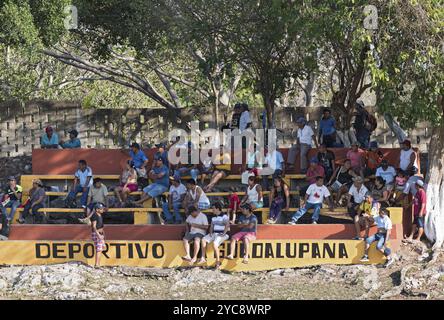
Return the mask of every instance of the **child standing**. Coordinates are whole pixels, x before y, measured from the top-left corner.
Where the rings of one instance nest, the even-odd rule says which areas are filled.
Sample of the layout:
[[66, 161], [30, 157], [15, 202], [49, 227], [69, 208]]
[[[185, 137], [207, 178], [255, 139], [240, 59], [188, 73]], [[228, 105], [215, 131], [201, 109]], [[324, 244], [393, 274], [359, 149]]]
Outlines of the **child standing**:
[[229, 203], [228, 212], [227, 210], [228, 216], [228, 217], [232, 217], [230, 220], [230, 224], [235, 224], [236, 216], [236, 215], [239, 210], [240, 206], [240, 200], [237, 194], [237, 188], [235, 187], [230, 187], [230, 192], [228, 197]]

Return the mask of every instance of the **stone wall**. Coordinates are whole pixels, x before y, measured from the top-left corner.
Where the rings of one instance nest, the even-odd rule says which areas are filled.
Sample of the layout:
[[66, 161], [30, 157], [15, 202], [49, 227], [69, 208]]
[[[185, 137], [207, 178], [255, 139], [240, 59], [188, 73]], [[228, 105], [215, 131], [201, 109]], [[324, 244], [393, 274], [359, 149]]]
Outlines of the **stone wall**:
[[[0, 157], [30, 155], [33, 148], [40, 148], [40, 137], [47, 125], [52, 125], [58, 134], [60, 139], [67, 139], [67, 132], [73, 128], [78, 129], [83, 148], [117, 148], [127, 145], [131, 141], [143, 142], [144, 145], [152, 144], [166, 139], [171, 128], [181, 128], [186, 129], [190, 121], [200, 119], [201, 129], [214, 126], [214, 117], [211, 109], [199, 107], [186, 109], [180, 112], [181, 120], [177, 119], [178, 114], [164, 109], [84, 109], [78, 104], [70, 102], [60, 102], [34, 101], [23, 106], [17, 103], [6, 103], [0, 104]], [[277, 109], [277, 127], [280, 131], [278, 135], [280, 145], [284, 147], [293, 141], [292, 136], [296, 129], [294, 122], [299, 116], [305, 116], [314, 129], [318, 128], [322, 108], [287, 108]], [[392, 134], [382, 117], [378, 116], [378, 127], [372, 136], [372, 140], [377, 140], [382, 146], [387, 148], [398, 147], [396, 139]], [[421, 151], [426, 151], [431, 132], [425, 123], [420, 123], [416, 129], [409, 132], [410, 138], [416, 147], [419, 138]], [[255, 128], [261, 126], [259, 118], [261, 110], [252, 108], [251, 112]]]

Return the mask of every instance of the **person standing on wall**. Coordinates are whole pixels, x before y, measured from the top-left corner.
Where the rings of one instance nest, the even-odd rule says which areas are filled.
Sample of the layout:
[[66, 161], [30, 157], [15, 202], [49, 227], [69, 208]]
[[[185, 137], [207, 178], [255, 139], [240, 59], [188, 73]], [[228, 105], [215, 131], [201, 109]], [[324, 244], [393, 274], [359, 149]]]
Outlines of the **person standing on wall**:
[[356, 110], [356, 114], [355, 121], [353, 125], [354, 129], [355, 129], [357, 141], [359, 142], [360, 148], [364, 149], [368, 149], [370, 141], [370, 137], [371, 133], [375, 130], [377, 126], [377, 122], [375, 117], [368, 112], [365, 108], [364, 102], [361, 100], [357, 100], [355, 106]]
[[297, 140], [296, 145], [292, 145], [289, 151], [287, 162], [289, 164], [289, 168], [294, 168], [294, 164], [296, 159], [296, 156], [299, 152], [300, 158], [300, 169], [302, 174], [306, 173], [308, 165], [308, 161], [307, 156], [312, 146], [312, 140], [318, 149], [318, 143], [315, 135], [313, 129], [309, 126], [304, 118], [300, 117], [296, 122], [298, 126], [297, 136]]
[[319, 142], [323, 141], [321, 142], [328, 148], [330, 148], [335, 147], [336, 139], [336, 121], [332, 115], [331, 116], [331, 111], [328, 107], [323, 110], [323, 116], [320, 121], [319, 132]]

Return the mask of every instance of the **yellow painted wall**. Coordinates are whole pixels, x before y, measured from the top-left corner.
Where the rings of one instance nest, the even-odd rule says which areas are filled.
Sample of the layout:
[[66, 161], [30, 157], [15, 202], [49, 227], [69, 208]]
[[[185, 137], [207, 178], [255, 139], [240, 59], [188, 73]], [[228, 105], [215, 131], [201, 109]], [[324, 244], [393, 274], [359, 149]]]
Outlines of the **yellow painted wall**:
[[[364, 241], [342, 240], [258, 240], [253, 243], [254, 252], [250, 256], [250, 264], [243, 264], [241, 258], [233, 260], [222, 259], [222, 269], [233, 271], [249, 271], [270, 270], [280, 268], [289, 268], [323, 264], [360, 264], [359, 259], [363, 256]], [[72, 261], [79, 261], [90, 265], [94, 265], [94, 248], [92, 242], [84, 241], [2, 241], [0, 245], [0, 265], [39, 265], [61, 263]], [[184, 253], [181, 241], [109, 241], [107, 251], [102, 253], [101, 265], [107, 266], [171, 267], [187, 266], [189, 264], [181, 259]], [[386, 260], [381, 253], [375, 249], [374, 243], [369, 251], [370, 263], [381, 263]], [[215, 262], [213, 251], [210, 245], [207, 250], [207, 266], [213, 266]], [[222, 252], [227, 252], [230, 242], [225, 242], [221, 247]], [[334, 250], [333, 254], [327, 249]]]

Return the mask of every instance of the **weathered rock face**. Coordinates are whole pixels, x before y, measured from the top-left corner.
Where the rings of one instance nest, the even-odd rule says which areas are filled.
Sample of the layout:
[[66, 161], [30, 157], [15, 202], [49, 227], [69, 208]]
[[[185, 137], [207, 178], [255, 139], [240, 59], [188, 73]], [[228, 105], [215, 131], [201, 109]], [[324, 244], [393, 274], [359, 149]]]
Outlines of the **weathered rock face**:
[[326, 265], [292, 269], [281, 269], [264, 272], [227, 273], [223, 271], [196, 267], [169, 269], [118, 267], [96, 269], [79, 263], [71, 263], [42, 266], [22, 266], [0, 267], [0, 299], [61, 299], [65, 300], [80, 299], [336, 299], [444, 299], [444, 255], [439, 255], [436, 260], [418, 259], [428, 253], [423, 250], [417, 250], [421, 244], [404, 247], [398, 254], [395, 262], [389, 269], [372, 265]]

